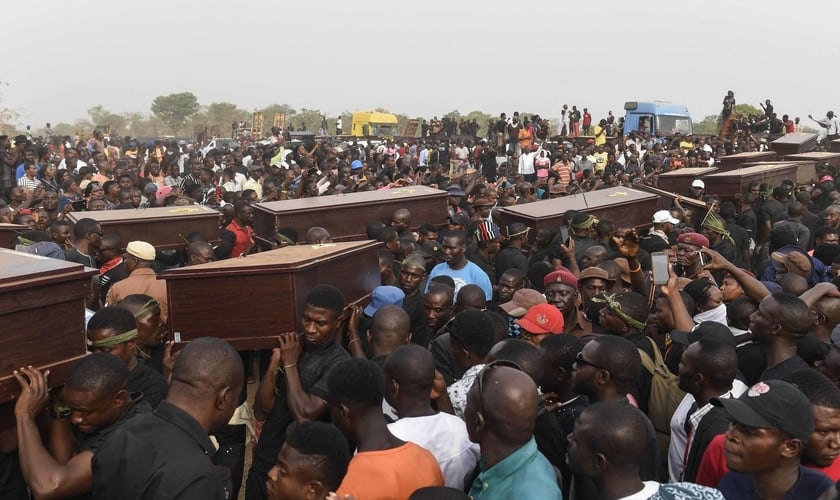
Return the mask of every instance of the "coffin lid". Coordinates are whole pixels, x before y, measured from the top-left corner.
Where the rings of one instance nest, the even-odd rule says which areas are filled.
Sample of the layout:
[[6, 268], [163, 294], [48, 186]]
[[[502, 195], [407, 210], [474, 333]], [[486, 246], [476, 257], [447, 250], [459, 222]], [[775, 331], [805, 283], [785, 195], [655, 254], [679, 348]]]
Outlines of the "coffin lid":
[[408, 187], [336, 195], [332, 195], [258, 203], [254, 205], [255, 209], [273, 213], [280, 213], [292, 211], [296, 213], [329, 209], [347, 205], [358, 205], [366, 203], [377, 203], [401, 197], [448, 197], [448, 192], [424, 186], [408, 186]]
[[382, 243], [372, 240], [316, 245], [298, 245], [285, 247], [244, 257], [228, 259], [198, 265], [166, 270], [157, 276], [159, 280], [188, 279], [207, 276], [242, 275], [242, 276], [270, 271], [283, 271], [294, 272], [306, 269], [322, 261], [327, 260], [339, 255], [350, 255], [360, 253], [366, 250], [379, 247]]
[[514, 206], [505, 207], [503, 211], [516, 215], [531, 217], [552, 217], [570, 210], [584, 211], [609, 206], [635, 202], [640, 200], [657, 199], [657, 195], [632, 188], [616, 187], [546, 200]]
[[659, 174], [658, 175], [659, 178], [666, 177], [693, 176], [698, 177], [710, 174], [718, 171], [717, 167], [692, 167], [688, 168], [682, 168], [668, 172]]
[[20, 288], [28, 288], [42, 283], [46, 284], [77, 279], [87, 276], [91, 276], [98, 273], [96, 269], [86, 267], [82, 264], [0, 248], [0, 292], [11, 291]]
[[159, 207], [143, 209], [115, 210], [72, 212], [68, 215], [70, 219], [74, 223], [83, 218], [89, 218], [95, 220], [101, 224], [106, 223], [124, 222], [135, 223], [144, 223], [162, 220], [169, 220], [175, 217], [186, 219], [196, 217], [194, 218], [219, 217], [219, 211], [203, 205], [189, 205], [185, 206]]

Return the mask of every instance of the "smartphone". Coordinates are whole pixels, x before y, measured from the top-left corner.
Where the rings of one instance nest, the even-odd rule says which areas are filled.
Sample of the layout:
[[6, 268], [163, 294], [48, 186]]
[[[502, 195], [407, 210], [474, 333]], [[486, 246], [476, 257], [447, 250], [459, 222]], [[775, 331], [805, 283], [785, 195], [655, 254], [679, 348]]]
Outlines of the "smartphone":
[[71, 203], [71, 205], [74, 211], [84, 211], [86, 208], [86, 201], [84, 200], [79, 200]]
[[706, 264], [703, 253], [702, 251], [699, 251], [699, 258], [701, 266], [701, 267], [705, 267]]
[[654, 252], [651, 254], [651, 258], [653, 273], [653, 283], [657, 285], [663, 285], [667, 283], [669, 279], [669, 258], [666, 252]]
[[561, 226], [560, 231], [560, 236], [562, 244], [564, 245], [568, 244], [569, 238], [569, 232], [567, 227], [565, 226]]

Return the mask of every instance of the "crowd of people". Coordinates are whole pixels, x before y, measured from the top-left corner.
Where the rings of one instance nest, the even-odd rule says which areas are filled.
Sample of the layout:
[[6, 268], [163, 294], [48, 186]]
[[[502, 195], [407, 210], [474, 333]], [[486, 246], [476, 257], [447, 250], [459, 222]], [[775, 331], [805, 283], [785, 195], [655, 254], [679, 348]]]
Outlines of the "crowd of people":
[[[25, 365], [13, 373], [22, 389], [14, 404], [18, 448], [0, 452], [1, 498], [235, 498], [242, 492], [246, 499], [501, 499], [836, 498], [840, 476], [840, 262], [840, 179], [831, 163], [819, 164], [816, 183], [751, 186], [734, 197], [708, 191], [700, 178], [667, 209], [645, 214], [646, 228], [565, 209], [561, 225], [536, 229], [520, 222], [499, 226], [501, 208], [615, 186], [656, 185], [659, 174], [685, 167], [711, 167], [725, 155], [764, 148], [758, 140], [651, 136], [634, 132], [612, 138], [613, 122], [584, 120], [581, 131], [571, 117], [565, 135], [592, 135], [591, 139], [552, 142], [539, 117], [501, 116], [491, 138], [451, 143], [445, 137], [395, 141], [294, 144], [276, 128], [265, 143], [203, 153], [198, 145], [106, 138], [101, 132], [83, 143], [57, 137], [0, 137], [0, 159], [5, 185], [0, 221], [28, 226], [17, 238], [15, 249], [84, 264], [99, 270], [87, 302], [86, 342], [91, 353], [71, 367], [61, 390], [49, 390], [49, 372]], [[161, 269], [201, 264], [297, 244], [330, 244], [330, 232], [314, 224], [305, 234], [281, 227], [270, 244], [253, 237], [253, 203], [410, 186], [427, 185], [448, 191], [447, 221], [421, 220], [403, 207], [385, 221], [366, 221], [369, 239], [377, 240], [381, 282], [365, 308], [353, 306], [332, 283], [321, 283], [303, 298], [298, 332], [279, 332], [274, 350], [238, 352], [221, 339], [203, 338], [182, 346], [171, 343], [165, 282], [154, 277]], [[189, 232], [182, 250], [161, 251], [145, 241], [124, 241], [81, 213], [72, 225], [67, 213], [202, 204], [219, 209], [219, 234]], [[253, 443], [250, 468], [245, 468], [248, 441]], [[254, 400], [247, 398], [248, 382], [256, 383]]]

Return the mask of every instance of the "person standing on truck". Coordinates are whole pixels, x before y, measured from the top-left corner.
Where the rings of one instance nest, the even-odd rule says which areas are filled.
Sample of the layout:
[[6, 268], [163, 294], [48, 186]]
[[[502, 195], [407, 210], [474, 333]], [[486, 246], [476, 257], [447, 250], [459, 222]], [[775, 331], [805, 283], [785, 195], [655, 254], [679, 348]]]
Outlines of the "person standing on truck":
[[518, 155], [522, 152], [521, 151], [519, 140], [519, 133], [522, 128], [522, 124], [519, 120], [519, 112], [515, 112], [510, 122], [506, 123], [506, 129], [508, 144], [508, 152]]
[[580, 127], [581, 113], [577, 109], [576, 105], [573, 104], [570, 118], [572, 125], [572, 137], [578, 137], [580, 134]]
[[583, 118], [582, 122], [583, 134], [585, 136], [590, 136], [590, 128], [592, 120], [591, 114], [588, 112], [588, 108], [583, 108]]
[[732, 111], [734, 110], [735, 104], [734, 92], [730, 90], [725, 97], [723, 101], [723, 109], [721, 115], [724, 120], [731, 115]]
[[342, 135], [343, 133], [342, 120], [342, 116], [339, 115], [336, 120], [336, 135]]
[[[594, 139], [594, 143], [596, 147], [606, 144], [606, 139], [607, 123], [606, 119], [601, 119], [598, 126], [596, 125], [593, 130]], [[585, 135], [587, 135], [586, 130], [589, 128], [585, 125], [584, 127], [585, 131]]]

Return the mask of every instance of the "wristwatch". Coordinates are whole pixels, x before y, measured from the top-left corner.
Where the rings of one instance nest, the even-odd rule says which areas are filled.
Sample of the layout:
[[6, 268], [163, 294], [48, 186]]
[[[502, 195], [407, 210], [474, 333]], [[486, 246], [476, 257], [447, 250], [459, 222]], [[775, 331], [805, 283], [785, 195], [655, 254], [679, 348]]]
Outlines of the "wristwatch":
[[65, 406], [54, 406], [50, 407], [48, 411], [51, 418], [57, 420], [62, 419], [66, 419], [70, 418], [72, 412], [70, 408]]

